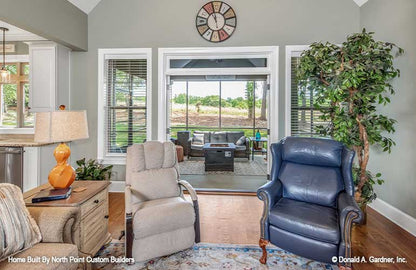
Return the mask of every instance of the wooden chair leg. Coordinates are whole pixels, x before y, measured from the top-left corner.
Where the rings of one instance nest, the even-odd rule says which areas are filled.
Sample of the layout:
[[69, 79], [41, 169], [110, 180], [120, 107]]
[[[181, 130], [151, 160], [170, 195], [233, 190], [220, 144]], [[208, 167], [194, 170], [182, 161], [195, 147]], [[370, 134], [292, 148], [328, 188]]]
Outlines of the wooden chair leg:
[[269, 242], [269, 241], [266, 240], [262, 238], [260, 238], [259, 243], [259, 245], [262, 250], [262, 256], [259, 261], [261, 262], [259, 263], [266, 264], [267, 260], [267, 252], [266, 247]]

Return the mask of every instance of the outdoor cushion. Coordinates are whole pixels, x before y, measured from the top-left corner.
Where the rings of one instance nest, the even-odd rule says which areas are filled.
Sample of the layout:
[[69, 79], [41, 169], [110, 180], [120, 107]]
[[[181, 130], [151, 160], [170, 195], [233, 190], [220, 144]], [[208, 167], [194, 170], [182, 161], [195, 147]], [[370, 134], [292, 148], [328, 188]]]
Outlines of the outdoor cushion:
[[204, 143], [204, 134], [194, 134], [193, 137], [192, 144], [197, 145], [203, 145]]
[[271, 210], [269, 218], [270, 224], [284, 230], [306, 237], [321, 241], [337, 244], [340, 242], [340, 231], [337, 218], [337, 210], [333, 208], [284, 198], [281, 198]]
[[194, 135], [197, 134], [203, 134], [204, 136], [204, 143], [209, 143], [211, 138], [211, 132], [209, 131], [194, 131], [193, 135], [194, 133]]
[[211, 133], [211, 143], [226, 143], [227, 141], [227, 133], [225, 132], [213, 132], [215, 133]]
[[244, 132], [236, 131], [228, 131], [227, 134], [227, 142], [231, 143], [235, 143], [235, 145], [237, 141], [243, 136], [244, 136]]
[[246, 150], [246, 146], [244, 145], [236, 145], [236, 150], [239, 151], [245, 151]]
[[197, 150], [201, 150], [202, 152], [203, 148], [203, 145], [201, 145], [191, 144], [191, 149]]
[[237, 146], [244, 146], [246, 141], [246, 137], [244, 136], [242, 136], [237, 140], [236, 145]]

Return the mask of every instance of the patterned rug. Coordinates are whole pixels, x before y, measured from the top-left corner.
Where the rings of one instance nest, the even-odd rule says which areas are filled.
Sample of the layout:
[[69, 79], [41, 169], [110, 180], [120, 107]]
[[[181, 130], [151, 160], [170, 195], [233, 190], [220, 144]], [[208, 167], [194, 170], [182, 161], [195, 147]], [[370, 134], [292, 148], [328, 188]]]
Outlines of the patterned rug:
[[220, 171], [213, 171], [205, 172], [204, 158], [194, 157], [190, 160], [186, 160], [179, 163], [179, 170], [181, 175], [203, 175], [210, 174], [229, 175], [262, 176], [267, 175], [267, 164], [262, 157], [256, 157], [254, 161], [245, 159], [235, 159], [234, 164], [234, 172]]
[[[112, 270], [120, 269], [133, 270], [179, 270], [209, 270], [213, 269], [258, 270], [276, 269], [303, 270], [328, 269], [326, 270], [338, 269], [337, 266], [321, 263], [303, 258], [273, 246], [268, 247], [268, 258], [267, 265], [260, 264], [258, 260], [261, 256], [261, 250], [258, 246], [240, 245], [199, 243], [192, 248], [167, 256], [141, 263], [136, 263], [132, 265], [120, 264], [105, 264], [103, 263], [95, 264], [95, 269]], [[110, 244], [100, 250], [97, 257], [106, 258], [110, 258], [111, 256], [120, 257], [124, 256], [124, 241], [113, 240]]]

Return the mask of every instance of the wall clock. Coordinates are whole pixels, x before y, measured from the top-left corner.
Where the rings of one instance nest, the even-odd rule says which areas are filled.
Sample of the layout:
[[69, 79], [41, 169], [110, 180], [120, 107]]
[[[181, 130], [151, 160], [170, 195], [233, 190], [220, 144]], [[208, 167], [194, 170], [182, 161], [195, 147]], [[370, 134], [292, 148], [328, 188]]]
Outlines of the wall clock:
[[211, 42], [221, 42], [227, 40], [233, 33], [236, 27], [237, 21], [236, 15], [233, 9], [227, 4], [223, 2], [219, 1], [213, 1], [209, 2], [202, 7], [198, 13], [196, 19], [196, 26], [199, 33], [203, 38]]

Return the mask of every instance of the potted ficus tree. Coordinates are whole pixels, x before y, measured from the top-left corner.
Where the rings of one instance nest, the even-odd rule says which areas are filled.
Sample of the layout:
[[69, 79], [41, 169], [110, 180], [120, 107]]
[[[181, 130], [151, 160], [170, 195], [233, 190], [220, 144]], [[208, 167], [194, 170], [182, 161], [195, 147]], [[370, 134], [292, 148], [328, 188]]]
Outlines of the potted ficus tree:
[[375, 40], [372, 32], [367, 32], [364, 28], [363, 32], [350, 35], [342, 45], [318, 42], [311, 45], [301, 56], [297, 75], [301, 89], [307, 89], [314, 92], [314, 105], [322, 114], [321, 119], [330, 124], [317, 127], [318, 132], [324, 136], [330, 136], [334, 139], [342, 142], [357, 152], [353, 171], [356, 188], [355, 198], [364, 211], [367, 204], [377, 198], [372, 185], [384, 183], [380, 173], [373, 173], [367, 169], [370, 157], [370, 146], [378, 146], [383, 151], [390, 153], [395, 143], [388, 135], [395, 131], [394, 126], [396, 121], [378, 112], [378, 106], [387, 106], [390, 102], [390, 96], [395, 93], [391, 81], [400, 74], [398, 69], [393, 66], [393, 58], [404, 51], [392, 43]]

